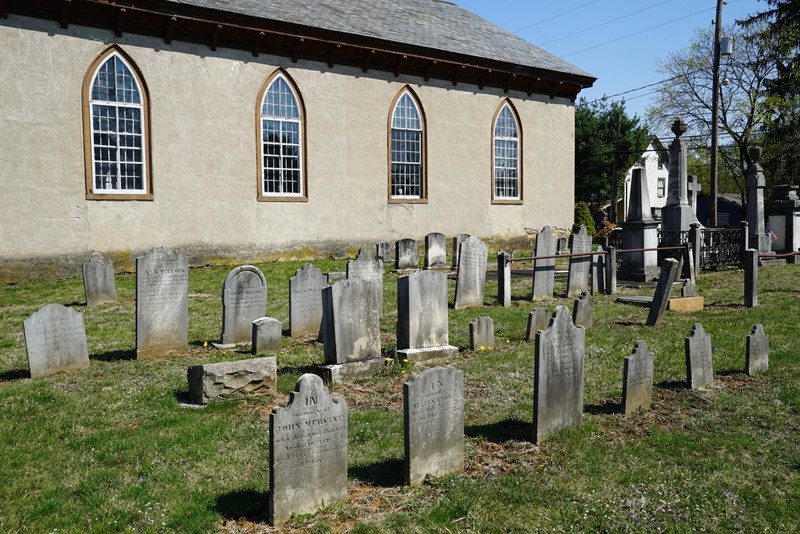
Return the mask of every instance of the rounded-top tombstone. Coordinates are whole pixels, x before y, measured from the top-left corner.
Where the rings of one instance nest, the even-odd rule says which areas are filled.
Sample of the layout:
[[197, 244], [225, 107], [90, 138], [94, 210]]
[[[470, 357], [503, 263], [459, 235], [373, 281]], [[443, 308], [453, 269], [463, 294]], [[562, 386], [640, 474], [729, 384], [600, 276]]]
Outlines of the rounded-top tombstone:
[[252, 337], [252, 326], [254, 321], [264, 316], [265, 312], [267, 295], [266, 281], [263, 274], [257, 267], [250, 265], [243, 265], [232, 269], [227, 275], [223, 285], [222, 296], [223, 308], [222, 345], [251, 342]]

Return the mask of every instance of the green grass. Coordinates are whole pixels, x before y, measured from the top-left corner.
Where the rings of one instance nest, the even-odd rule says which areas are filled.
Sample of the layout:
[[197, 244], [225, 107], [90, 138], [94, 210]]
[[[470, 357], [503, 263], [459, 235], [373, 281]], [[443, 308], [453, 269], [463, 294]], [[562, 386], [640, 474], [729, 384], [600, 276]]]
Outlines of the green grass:
[[[800, 367], [796, 319], [800, 314], [799, 265], [761, 269], [759, 308], [743, 308], [743, 272], [703, 273], [697, 283], [707, 308], [690, 316], [667, 312], [663, 326], [644, 327], [647, 309], [616, 303], [614, 296], [596, 295], [593, 327], [586, 332], [585, 413], [581, 426], [555, 435], [538, 446], [532, 445], [533, 343], [524, 341], [527, 313], [536, 306], [572, 305], [573, 299], [557, 298], [539, 303], [529, 303], [530, 279], [513, 279], [511, 308], [496, 306], [496, 282], [487, 283], [484, 308], [450, 311], [450, 342], [463, 350], [448, 363], [465, 371], [466, 473], [429, 480], [413, 489], [402, 485], [402, 383], [423, 365], [390, 367], [380, 375], [333, 387], [332, 394], [346, 398], [349, 408], [349, 500], [292, 520], [287, 528], [313, 532], [503, 532], [590, 530], [602, 531], [797, 531], [800, 527]], [[285, 405], [298, 377], [312, 365], [323, 361], [322, 346], [309, 339], [284, 339], [279, 361], [279, 395], [213, 405], [200, 411], [178, 407], [187, 392], [186, 370], [190, 365], [251, 357], [242, 351], [219, 352], [202, 344], [219, 338], [221, 326], [221, 286], [229, 267], [193, 268], [190, 275], [190, 345], [186, 353], [162, 360], [135, 361], [134, 276], [117, 276], [118, 302], [86, 309], [81, 279], [9, 284], [0, 287], [0, 532], [35, 532], [257, 532], [265, 529], [269, 480], [268, 417], [272, 406]], [[46, 303], [62, 303], [84, 312], [91, 362], [89, 369], [29, 380], [21, 321]], [[655, 390], [652, 410], [620, 416], [622, 361], [639, 338], [655, 353]], [[712, 387], [699, 391], [686, 390], [683, 341], [697, 321], [713, 336], [715, 381]], [[267, 315], [288, 323], [288, 279], [302, 262], [258, 264], [268, 279]], [[746, 334], [760, 321], [770, 337], [770, 371], [756, 379], [743, 374]], [[484, 314], [494, 317], [497, 346], [490, 350], [469, 351], [469, 320]], [[382, 343], [387, 351], [395, 346], [396, 274], [386, 275]], [[314, 262], [325, 271], [345, 269], [341, 261]], [[620, 288], [619, 294], [648, 294], [653, 290]]]

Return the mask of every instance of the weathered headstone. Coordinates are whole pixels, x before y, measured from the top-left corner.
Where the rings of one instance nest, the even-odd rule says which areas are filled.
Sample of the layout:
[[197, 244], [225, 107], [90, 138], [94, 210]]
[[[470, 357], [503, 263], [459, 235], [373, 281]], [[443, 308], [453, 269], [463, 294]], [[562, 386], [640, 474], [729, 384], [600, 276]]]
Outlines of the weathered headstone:
[[678, 273], [678, 261], [672, 258], [667, 258], [661, 266], [661, 272], [650, 308], [646, 324], [650, 326], [658, 326], [662, 321], [671, 292]]
[[448, 344], [448, 282], [446, 273], [433, 271], [416, 271], [397, 279], [397, 305], [398, 315], [396, 331], [398, 355], [413, 362], [446, 357], [458, 353], [458, 348]]
[[451, 264], [452, 268], [457, 269], [458, 265], [460, 246], [463, 241], [470, 237], [471, 235], [462, 233], [457, 235], [453, 237], [452, 242], [452, 262]]
[[[533, 267], [533, 278], [532, 295], [531, 300], [546, 299], [552, 298], [554, 289], [555, 262], [555, 258], [548, 258], [550, 259], [535, 260]], [[533, 255], [537, 257], [544, 256], [553, 256], [556, 252], [556, 239], [550, 226], [546, 226], [538, 234], [536, 238], [535, 250]]]
[[223, 321], [221, 339], [222, 345], [234, 345], [240, 343], [246, 343], [252, 341], [252, 326], [254, 321], [264, 316], [266, 306], [267, 294], [266, 280], [263, 274], [257, 267], [250, 265], [236, 266], [229, 272], [224, 281], [222, 293]]
[[272, 394], [277, 393], [277, 365], [275, 356], [192, 366], [188, 368], [187, 373], [190, 401], [195, 404], [205, 404], [216, 401]]
[[446, 474], [464, 472], [464, 383], [463, 372], [454, 368], [435, 367], [413, 375], [404, 385], [404, 432], [405, 454], [405, 482], [409, 485], [421, 484], [426, 475], [439, 476]]
[[687, 375], [687, 384], [689, 388], [695, 389], [709, 385], [713, 382], [712, 347], [710, 334], [705, 333], [704, 329], [700, 323], [695, 323], [692, 328], [691, 335], [685, 338], [685, 352]]
[[568, 254], [570, 251], [568, 246], [568, 242], [567, 238], [563, 237], [559, 237], [556, 241], [557, 242], [556, 251], [557, 254]]
[[427, 269], [440, 269], [447, 267], [446, 258], [446, 239], [443, 233], [428, 233], [425, 237], [424, 267]]
[[598, 253], [592, 256], [591, 279], [591, 290], [593, 294], [606, 293], [606, 281], [607, 277], [606, 272], [606, 254], [605, 256], [603, 246], [598, 246], [596, 252]]
[[691, 224], [694, 220], [694, 212], [689, 203], [688, 192], [687, 157], [688, 149], [686, 140], [682, 136], [687, 130], [686, 125], [682, 119], [678, 118], [673, 123], [671, 129], [675, 137], [669, 147], [668, 196], [666, 204], [662, 209], [662, 232], [672, 233], [683, 232], [688, 232]]
[[306, 263], [302, 268], [295, 271], [294, 275], [289, 281], [289, 328], [291, 337], [296, 337], [307, 334], [319, 336], [322, 318], [322, 290], [326, 285], [326, 281], [322, 271], [310, 263]]
[[99, 252], [93, 252], [88, 260], [83, 263], [82, 269], [85, 293], [87, 306], [91, 306], [106, 302], [112, 302], [116, 300], [116, 292], [113, 262], [112, 260], [105, 260]]
[[289, 520], [292, 514], [312, 513], [323, 506], [346, 500], [347, 491], [348, 437], [348, 411], [345, 399], [331, 398], [320, 377], [310, 374], [303, 374], [299, 379], [286, 407], [274, 407], [270, 416], [269, 448], [270, 466], [269, 521], [271, 525], [280, 525]]
[[391, 254], [392, 248], [390, 242], [382, 242], [376, 244], [375, 254], [376, 258], [381, 260], [385, 263], [389, 262], [392, 258]]
[[631, 180], [630, 200], [627, 219], [623, 224], [623, 248], [629, 250], [639, 250], [635, 252], [626, 252], [622, 257], [622, 265], [620, 276], [626, 280], [644, 281], [648, 282], [659, 275], [658, 258], [658, 252], [654, 249], [658, 247], [658, 233], [659, 221], [653, 219], [650, 204], [647, 177], [644, 169], [633, 169]]
[[646, 410], [650, 408], [652, 397], [654, 358], [653, 353], [649, 350], [645, 341], [639, 339], [634, 346], [631, 355], [626, 357], [624, 362], [622, 400], [622, 413], [628, 414], [640, 408]]
[[376, 295], [374, 312], [380, 317], [383, 312], [383, 286], [384, 268], [382, 260], [376, 258], [367, 247], [362, 247], [356, 259], [348, 261], [346, 265], [347, 280], [363, 280], [371, 284]]
[[43, 376], [62, 371], [87, 368], [89, 364], [88, 349], [82, 313], [58, 304], [47, 304], [24, 320], [23, 325], [30, 374], [31, 378]]
[[[567, 285], [567, 296], [574, 296], [579, 295], [582, 291], [590, 290], [589, 281], [589, 277], [592, 257], [589, 255], [584, 256], [576, 256], [570, 257]], [[571, 254], [591, 253], [592, 239], [589, 235], [585, 226], [581, 225], [578, 233], [572, 235], [571, 250]]]
[[534, 376], [534, 442], [539, 443], [550, 435], [558, 431], [580, 425], [583, 409], [584, 381], [585, 329], [573, 325], [568, 309], [563, 306], [557, 306], [547, 329], [536, 333]]
[[755, 324], [752, 329], [751, 334], [747, 336], [746, 343], [746, 358], [745, 373], [751, 376], [768, 371], [769, 365], [769, 336], [765, 334], [762, 324]]
[[575, 326], [582, 326], [587, 329], [592, 327], [593, 313], [593, 297], [591, 293], [587, 291], [583, 291], [578, 299], [574, 300], [574, 304], [572, 318]]
[[499, 251], [497, 255], [498, 300], [500, 304], [505, 307], [511, 307], [511, 256], [503, 251]]
[[459, 261], [455, 293], [454, 308], [458, 309], [473, 306], [483, 306], [483, 300], [486, 276], [488, 249], [480, 238], [473, 236], [463, 241], [460, 246]]
[[346, 280], [346, 272], [342, 271], [332, 271], [325, 274], [327, 283], [329, 285], [342, 280]]
[[418, 247], [415, 239], [407, 238], [396, 241], [395, 246], [395, 269], [399, 270], [418, 269]]
[[489, 349], [493, 348], [495, 343], [494, 332], [494, 327], [493, 318], [486, 316], [474, 318], [469, 324], [470, 340], [470, 350]]
[[268, 352], [275, 352], [280, 351], [282, 340], [282, 322], [277, 319], [269, 317], [262, 317], [252, 322], [251, 327], [251, 331], [252, 345], [251, 350], [253, 354]]
[[144, 359], [166, 356], [170, 351], [186, 350], [188, 343], [188, 260], [186, 256], [166, 246], [161, 246], [153, 249], [144, 255], [136, 259], [136, 336], [137, 358]]
[[766, 182], [763, 170], [759, 163], [762, 152], [761, 146], [755, 145], [749, 151], [751, 161], [746, 170], [745, 182], [748, 193], [746, 208], [746, 213], [749, 232], [749, 244], [760, 253], [771, 253], [771, 238], [765, 227], [765, 202], [764, 193], [766, 186]]
[[537, 331], [546, 329], [549, 323], [550, 315], [547, 308], [535, 308], [529, 313], [528, 318], [526, 332], [526, 341], [535, 341], [535, 338]]

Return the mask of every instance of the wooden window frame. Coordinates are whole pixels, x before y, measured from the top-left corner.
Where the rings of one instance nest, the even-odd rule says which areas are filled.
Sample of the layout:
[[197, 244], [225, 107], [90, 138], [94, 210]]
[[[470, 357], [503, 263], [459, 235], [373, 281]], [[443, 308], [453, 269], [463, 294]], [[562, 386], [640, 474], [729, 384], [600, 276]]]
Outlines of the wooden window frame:
[[[505, 98], [499, 104], [494, 114], [491, 124], [491, 151], [490, 170], [491, 174], [490, 187], [491, 203], [499, 205], [518, 205], [523, 204], [523, 131], [520, 117], [511, 99]], [[517, 129], [517, 178], [518, 198], [500, 198], [496, 197], [495, 179], [495, 161], [496, 157], [495, 150], [497, 120], [505, 107], [509, 109], [516, 123]]]
[[[409, 85], [406, 85], [397, 92], [389, 108], [387, 127], [387, 169], [388, 173], [387, 190], [388, 204], [428, 204], [427, 169], [427, 123], [424, 110], [418, 96]], [[395, 110], [402, 97], [408, 94], [415, 106], [420, 119], [421, 131], [420, 150], [420, 197], [401, 197], [392, 195], [392, 126]]]
[[[84, 77], [82, 90], [85, 184], [86, 200], [131, 200], [150, 201], [154, 199], [151, 147], [149, 92], [142, 75], [135, 61], [118, 45], [114, 44], [104, 49], [91, 63]], [[94, 169], [95, 163], [93, 145], [92, 86], [98, 71], [112, 55], [116, 55], [126, 66], [130, 71], [135, 79], [140, 93], [142, 114], [142, 133], [144, 182], [145, 190], [141, 193], [99, 193], [94, 190]]]

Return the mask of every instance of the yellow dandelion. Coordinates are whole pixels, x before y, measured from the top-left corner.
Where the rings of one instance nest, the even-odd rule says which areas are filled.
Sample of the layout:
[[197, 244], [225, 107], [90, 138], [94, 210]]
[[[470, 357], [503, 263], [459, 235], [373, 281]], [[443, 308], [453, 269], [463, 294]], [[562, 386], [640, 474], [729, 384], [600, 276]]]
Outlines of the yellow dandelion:
[[485, 345], [484, 347], [483, 345], [478, 348], [481, 350], [485, 350]]
[[407, 359], [403, 359], [404, 364], [405, 363], [407, 363], [410, 361]]
[[207, 348], [208, 344], [208, 341], [204, 341], [203, 346], [205, 348]]

